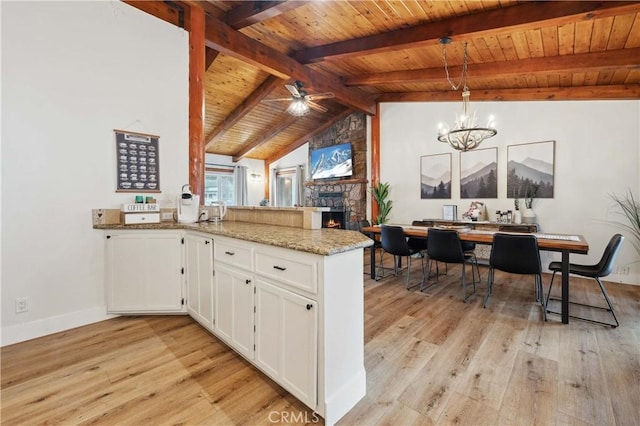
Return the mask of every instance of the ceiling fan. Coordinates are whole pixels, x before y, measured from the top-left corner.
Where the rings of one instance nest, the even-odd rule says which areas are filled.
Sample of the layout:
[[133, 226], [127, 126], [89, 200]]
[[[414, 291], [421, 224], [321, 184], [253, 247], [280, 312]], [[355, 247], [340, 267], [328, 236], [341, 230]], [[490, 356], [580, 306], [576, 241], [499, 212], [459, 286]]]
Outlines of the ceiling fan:
[[303, 116], [309, 114], [310, 108], [323, 113], [329, 111], [325, 107], [315, 102], [316, 100], [332, 98], [335, 96], [332, 92], [327, 92], [315, 94], [308, 94], [304, 88], [303, 83], [297, 80], [294, 85], [288, 84], [284, 85], [291, 94], [291, 97], [270, 99], [266, 99], [261, 102], [267, 102], [290, 101], [291, 103], [285, 112], [295, 116]]

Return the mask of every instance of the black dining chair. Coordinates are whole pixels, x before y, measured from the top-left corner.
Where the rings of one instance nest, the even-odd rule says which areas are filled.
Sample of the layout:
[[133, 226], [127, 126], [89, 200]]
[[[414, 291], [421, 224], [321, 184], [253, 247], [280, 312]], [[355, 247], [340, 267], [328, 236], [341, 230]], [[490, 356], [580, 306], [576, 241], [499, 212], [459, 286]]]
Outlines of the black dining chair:
[[[411, 260], [413, 256], [420, 253], [420, 250], [409, 247], [403, 228], [399, 226], [381, 225], [381, 243], [383, 251], [381, 255], [379, 267], [383, 268], [383, 257], [385, 252], [393, 255], [395, 274], [396, 276], [400, 271], [398, 259], [403, 257], [407, 257], [406, 290], [416, 286], [410, 286], [410, 282]], [[424, 257], [420, 255], [422, 274], [422, 280], [420, 284], [424, 281]]]
[[[379, 235], [372, 235], [362, 232], [363, 228], [372, 226], [371, 225], [368, 219], [362, 219], [357, 222], [358, 230], [373, 240], [373, 244], [367, 248], [374, 252], [374, 256], [377, 251], [382, 248]], [[370, 273], [365, 269], [364, 273], [367, 274]], [[375, 278], [378, 279], [378, 277]]]
[[[573, 263], [569, 263], [569, 273], [593, 279], [597, 282], [608, 306], [604, 307], [568, 301], [572, 304], [604, 310], [611, 312], [615, 324], [594, 320], [587, 318], [569, 315], [573, 318], [604, 325], [608, 325], [614, 328], [620, 325], [616, 315], [612, 304], [604, 286], [600, 279], [609, 275], [612, 271], [618, 254], [624, 240], [624, 237], [620, 234], [615, 234], [610, 240], [603, 253], [602, 257], [598, 263], [593, 265], [585, 265]], [[546, 299], [546, 303], [550, 300], [561, 300], [556, 298], [550, 298], [553, 281], [557, 272], [561, 272], [562, 268], [561, 262], [555, 261], [549, 264], [549, 270], [553, 271], [551, 282]], [[560, 314], [557, 312], [548, 310], [547, 312], [555, 314]]]
[[[427, 246], [428, 258], [428, 270], [431, 271], [431, 261], [433, 260], [437, 262], [462, 264], [462, 296], [463, 302], [466, 302], [470, 296], [474, 294], [476, 290], [476, 276], [474, 273], [474, 265], [480, 282], [480, 274], [477, 261], [474, 255], [464, 252], [461, 243], [458, 232], [454, 230], [430, 228], [428, 232]], [[471, 263], [472, 274], [473, 292], [468, 295], [466, 293], [466, 274], [465, 265]], [[436, 283], [437, 281], [437, 273], [436, 275]]]
[[546, 303], [544, 297], [542, 274], [542, 269], [537, 239], [533, 234], [524, 235], [497, 233], [494, 234], [489, 263], [489, 269], [486, 292], [484, 300], [484, 308], [487, 307], [488, 301], [493, 289], [495, 274], [495, 269], [513, 274], [530, 275], [535, 275], [535, 293], [536, 301], [541, 303], [543, 308], [543, 318], [546, 322]]

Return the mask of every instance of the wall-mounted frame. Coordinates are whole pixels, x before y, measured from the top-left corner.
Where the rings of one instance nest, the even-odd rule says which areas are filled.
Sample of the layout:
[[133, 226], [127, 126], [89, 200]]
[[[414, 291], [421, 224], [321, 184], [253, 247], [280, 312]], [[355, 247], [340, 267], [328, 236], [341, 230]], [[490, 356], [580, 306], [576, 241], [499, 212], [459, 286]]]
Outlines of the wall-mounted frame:
[[421, 157], [420, 190], [421, 195], [421, 199], [451, 199], [451, 183], [452, 157], [450, 153], [422, 156]]
[[490, 148], [486, 149], [477, 149], [465, 152], [460, 152], [460, 199], [494, 198], [498, 198], [497, 159], [497, 148]]
[[127, 192], [160, 193], [160, 170], [159, 147], [159, 136], [114, 129], [116, 145], [116, 169], [117, 183], [116, 192]]
[[554, 198], [555, 143], [553, 140], [540, 142], [512, 145], [507, 146], [508, 161], [507, 174], [507, 198], [525, 198], [528, 187], [530, 192], [532, 187], [538, 187], [534, 198]]

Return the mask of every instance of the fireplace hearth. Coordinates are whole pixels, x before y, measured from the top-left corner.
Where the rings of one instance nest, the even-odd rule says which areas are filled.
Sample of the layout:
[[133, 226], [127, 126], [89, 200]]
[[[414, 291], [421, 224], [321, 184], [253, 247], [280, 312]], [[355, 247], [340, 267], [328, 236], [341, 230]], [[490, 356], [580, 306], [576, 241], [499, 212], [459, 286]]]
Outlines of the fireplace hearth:
[[350, 212], [349, 210], [339, 209], [333, 209], [330, 211], [322, 212], [322, 228], [345, 229], [349, 229], [350, 223], [349, 225]]

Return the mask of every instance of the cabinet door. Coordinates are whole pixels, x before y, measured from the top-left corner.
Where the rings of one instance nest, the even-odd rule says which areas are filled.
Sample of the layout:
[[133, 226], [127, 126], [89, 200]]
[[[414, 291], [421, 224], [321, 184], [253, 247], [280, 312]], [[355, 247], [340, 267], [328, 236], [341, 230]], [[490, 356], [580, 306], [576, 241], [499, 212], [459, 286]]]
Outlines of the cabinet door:
[[253, 359], [254, 327], [254, 288], [252, 275], [220, 264], [216, 263], [215, 282], [215, 321], [214, 330], [217, 335], [224, 340], [237, 351], [249, 359]]
[[271, 284], [261, 279], [256, 279], [256, 348], [255, 361], [257, 365], [295, 396], [310, 407], [315, 407], [317, 402], [317, 320], [318, 311], [317, 302]]
[[108, 234], [106, 241], [106, 267], [107, 311], [111, 313], [153, 313], [182, 312], [182, 247], [180, 234], [147, 232], [143, 233], [121, 234]]
[[193, 318], [209, 330], [213, 329], [214, 314], [213, 289], [214, 280], [213, 273], [213, 240], [209, 238], [187, 234], [185, 238], [185, 272], [187, 295], [187, 311]]

